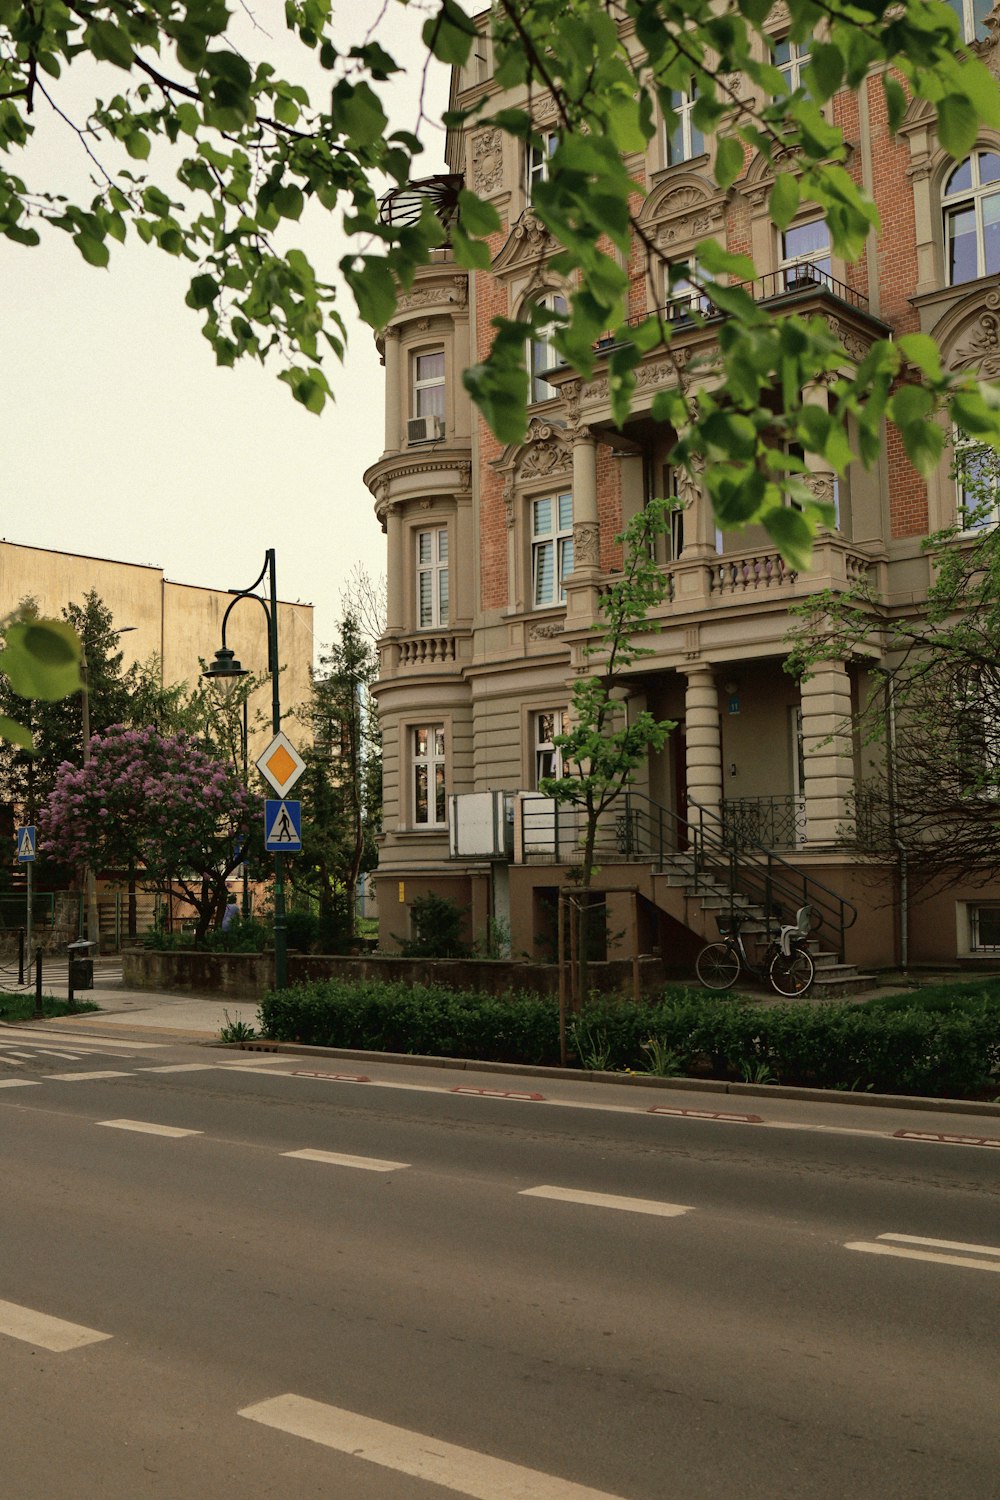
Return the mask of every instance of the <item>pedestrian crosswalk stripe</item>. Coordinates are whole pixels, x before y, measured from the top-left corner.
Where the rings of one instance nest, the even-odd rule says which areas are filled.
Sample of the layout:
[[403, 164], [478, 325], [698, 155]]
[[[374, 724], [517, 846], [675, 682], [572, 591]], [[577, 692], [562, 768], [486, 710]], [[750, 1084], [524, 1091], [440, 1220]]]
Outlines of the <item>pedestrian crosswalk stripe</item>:
[[66, 1352], [93, 1343], [109, 1339], [111, 1335], [5, 1301], [0, 1301], [0, 1333], [54, 1353]]

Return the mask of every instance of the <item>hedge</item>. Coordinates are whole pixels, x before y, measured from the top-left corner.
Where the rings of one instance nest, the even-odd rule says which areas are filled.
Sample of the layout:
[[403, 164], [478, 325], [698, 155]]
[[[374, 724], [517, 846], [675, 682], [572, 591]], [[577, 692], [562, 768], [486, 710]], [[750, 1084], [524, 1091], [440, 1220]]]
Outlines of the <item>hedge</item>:
[[[956, 1097], [1000, 1092], [1000, 998], [987, 994], [965, 998], [963, 1007], [940, 1011], [909, 1009], [884, 1010], [840, 1003], [792, 1004], [764, 1008], [736, 998], [719, 1000], [700, 991], [670, 990], [658, 1001], [637, 1004], [631, 1000], [593, 999], [573, 1025], [572, 1043], [584, 1066], [650, 1072], [650, 1038], [673, 1073], [728, 1079], [753, 1078], [796, 1085], [866, 1091]], [[501, 997], [453, 992], [436, 986], [323, 980], [268, 994], [259, 1008], [259, 1025], [265, 1038], [320, 1046], [556, 1066], [559, 1059], [558, 1008], [554, 999], [521, 994]]]

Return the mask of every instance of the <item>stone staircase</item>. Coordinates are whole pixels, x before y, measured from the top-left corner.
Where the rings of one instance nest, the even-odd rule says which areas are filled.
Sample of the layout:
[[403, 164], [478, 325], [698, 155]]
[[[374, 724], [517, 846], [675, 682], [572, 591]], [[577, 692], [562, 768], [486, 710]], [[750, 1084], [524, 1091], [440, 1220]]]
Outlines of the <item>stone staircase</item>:
[[[726, 918], [731, 908], [741, 915], [741, 931], [752, 952], [753, 939], [767, 940], [768, 924], [764, 908], [742, 893], [731, 889], [725, 881], [704, 872], [696, 873], [692, 856], [678, 854], [668, 860], [654, 880], [660, 891], [659, 905], [709, 942], [717, 940], [726, 924]], [[875, 977], [860, 972], [856, 965], [841, 962], [839, 954], [824, 947], [819, 939], [810, 939], [807, 945], [815, 966], [815, 977], [807, 995], [818, 1000], [846, 998], [874, 987]], [[782, 913], [784, 923], [794, 920], [794, 912]], [[683, 916], [676, 908], [683, 904]]]

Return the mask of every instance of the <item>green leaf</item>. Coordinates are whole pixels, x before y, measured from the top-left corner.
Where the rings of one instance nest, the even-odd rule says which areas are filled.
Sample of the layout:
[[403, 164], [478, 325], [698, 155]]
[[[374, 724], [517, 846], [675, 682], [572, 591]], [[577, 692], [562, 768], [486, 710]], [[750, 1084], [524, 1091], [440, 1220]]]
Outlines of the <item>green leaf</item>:
[[377, 97], [369, 86], [364, 82], [354, 85], [342, 79], [332, 93], [332, 110], [335, 121], [349, 141], [357, 146], [371, 146], [383, 139], [388, 126], [388, 120]]
[[956, 160], [964, 160], [975, 143], [979, 128], [979, 114], [966, 97], [951, 94], [937, 101], [938, 123], [938, 135], [942, 146]]
[[79, 637], [67, 622], [41, 619], [15, 621], [5, 627], [5, 648], [0, 651], [0, 669], [7, 677], [14, 692], [24, 698], [56, 701], [80, 689], [83, 685], [80, 670], [81, 650]]
[[930, 336], [919, 333], [901, 335], [897, 342], [900, 349], [908, 361], [933, 381], [940, 381], [943, 377], [939, 345]]
[[498, 213], [492, 204], [486, 202], [470, 191], [462, 189], [459, 195], [459, 210], [462, 224], [467, 234], [475, 236], [485, 236], [499, 231], [502, 227], [502, 222]]
[[273, 195], [272, 201], [275, 208], [281, 217], [297, 221], [300, 217], [304, 206], [304, 197], [300, 188], [295, 183], [284, 185], [277, 189]]
[[717, 138], [717, 148], [714, 169], [715, 180], [722, 189], [726, 189], [733, 183], [743, 170], [744, 158], [744, 150], [742, 142], [734, 136], [725, 136]]
[[442, 8], [438, 15], [426, 21], [422, 30], [422, 38], [429, 51], [442, 62], [455, 66], [463, 67], [468, 58], [473, 40], [477, 34], [475, 23], [460, 8], [453, 0], [442, 0]]
[[844, 60], [839, 48], [829, 43], [821, 43], [813, 42], [807, 73], [814, 96], [824, 101], [832, 97], [840, 87], [843, 80], [844, 70]]
[[883, 77], [884, 92], [886, 97], [888, 120], [890, 131], [894, 134], [900, 129], [908, 106], [907, 96], [903, 88], [896, 78], [887, 72]]
[[813, 530], [807, 518], [799, 511], [786, 505], [769, 509], [762, 517], [762, 522], [779, 549], [786, 562], [797, 571], [802, 572], [809, 568], [812, 558]]
[[388, 264], [384, 258], [372, 256], [361, 257], [360, 267], [355, 264], [355, 257], [345, 257], [341, 262], [341, 269], [354, 295], [360, 316], [374, 329], [383, 329], [396, 310], [396, 285]]
[[214, 277], [208, 274], [202, 274], [193, 278], [185, 298], [186, 305], [197, 310], [201, 310], [209, 306], [218, 297], [220, 289]]
[[727, 274], [741, 280], [753, 280], [756, 273], [753, 261], [747, 256], [726, 251], [716, 239], [707, 239], [697, 243], [692, 257], [699, 266], [713, 276]]
[[29, 751], [34, 751], [34, 743], [32, 734], [26, 727], [7, 717], [0, 715], [0, 738], [12, 742]]
[[81, 232], [73, 237], [76, 245], [84, 259], [91, 265], [102, 268], [108, 265], [110, 258], [108, 247], [104, 241], [86, 233]]
[[797, 212], [800, 200], [800, 190], [798, 178], [792, 172], [782, 172], [776, 178], [769, 198], [769, 214], [776, 227], [780, 230], [786, 229]]

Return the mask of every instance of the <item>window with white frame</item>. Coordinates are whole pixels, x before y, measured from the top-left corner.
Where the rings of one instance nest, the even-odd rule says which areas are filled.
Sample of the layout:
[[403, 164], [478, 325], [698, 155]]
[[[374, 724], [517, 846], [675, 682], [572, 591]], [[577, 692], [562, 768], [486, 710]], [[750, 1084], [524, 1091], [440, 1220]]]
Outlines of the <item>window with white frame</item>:
[[831, 267], [829, 229], [824, 219], [816, 219], [792, 225], [780, 235], [780, 268], [781, 284], [785, 291], [830, 276]]
[[417, 623], [419, 628], [432, 628], [448, 626], [449, 621], [448, 527], [441, 527], [416, 532]]
[[987, 34], [985, 19], [990, 13], [993, 7], [993, 0], [949, 0], [951, 7], [957, 15], [962, 39], [967, 42], [984, 39]]
[[976, 151], [954, 170], [945, 183], [942, 198], [944, 241], [948, 285], [957, 285], [1000, 271], [1000, 154], [990, 151]]
[[[560, 362], [552, 346], [552, 335], [557, 323], [550, 323], [537, 332], [533, 338], [529, 340], [527, 361], [530, 381], [529, 402], [533, 404], [552, 399], [557, 395], [556, 389], [544, 378], [543, 372], [554, 368]], [[565, 316], [567, 312], [566, 298], [551, 292], [539, 300], [538, 306], [551, 312]]]
[[1000, 953], [1000, 905], [981, 903], [969, 903], [966, 908], [968, 920], [968, 944], [970, 953], [979, 953], [994, 954]]
[[687, 274], [671, 276], [670, 271], [676, 268], [668, 267], [665, 272], [666, 299], [664, 314], [667, 321], [679, 321], [685, 319], [693, 312], [708, 313], [711, 309], [710, 299], [693, 283], [704, 280], [703, 275], [696, 261], [691, 259], [683, 263]]
[[997, 526], [1000, 521], [1000, 460], [990, 447], [973, 441], [963, 440], [956, 434], [954, 450], [957, 511], [958, 524], [965, 533], [972, 534]]
[[565, 733], [566, 727], [564, 709], [546, 709], [534, 715], [534, 786], [536, 790], [544, 778], [559, 778], [564, 774], [561, 748], [555, 745], [554, 740]]
[[573, 506], [571, 493], [566, 493], [531, 501], [531, 537], [532, 601], [536, 609], [564, 602], [566, 597], [565, 579], [573, 570]]
[[445, 765], [445, 734], [443, 725], [417, 726], [411, 730], [412, 755], [412, 810], [414, 826], [422, 828], [437, 828], [447, 826], [447, 812]]
[[706, 151], [703, 132], [693, 123], [692, 114], [697, 98], [697, 89], [693, 79], [686, 90], [671, 90], [670, 105], [675, 121], [665, 126], [665, 151], [667, 166], [673, 166], [700, 156]]
[[528, 144], [526, 159], [526, 191], [529, 204], [533, 199], [535, 190], [538, 184], [547, 180], [550, 160], [558, 144], [558, 134], [553, 131], [542, 131], [540, 140]]
[[786, 37], [779, 39], [772, 39], [770, 43], [772, 61], [781, 74], [788, 92], [793, 92], [803, 85], [803, 71], [810, 59], [810, 41], [798, 42]]
[[443, 349], [431, 352], [415, 354], [412, 363], [412, 374], [411, 413], [414, 418], [436, 416], [443, 424], [445, 413], [445, 355]]

